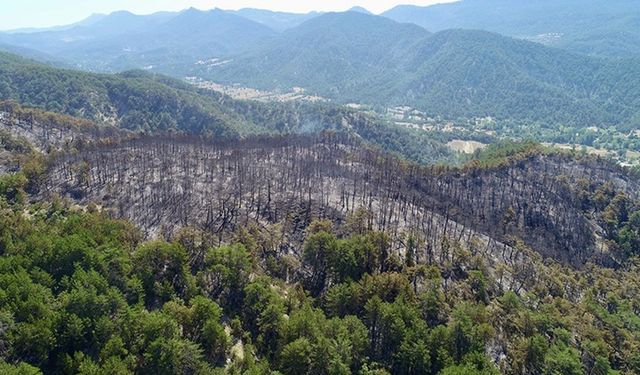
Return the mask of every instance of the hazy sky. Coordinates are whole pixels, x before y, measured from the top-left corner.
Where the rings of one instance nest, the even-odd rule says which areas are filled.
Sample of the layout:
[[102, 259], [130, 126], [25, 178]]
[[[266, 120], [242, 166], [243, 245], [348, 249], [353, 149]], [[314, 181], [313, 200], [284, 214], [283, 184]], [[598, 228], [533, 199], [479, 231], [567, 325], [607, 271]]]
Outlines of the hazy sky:
[[146, 14], [164, 10], [174, 11], [194, 7], [201, 9], [212, 9], [217, 7], [224, 9], [236, 9], [248, 7], [295, 12], [307, 12], [312, 10], [325, 11], [342, 11], [357, 5], [364, 7], [375, 13], [379, 13], [399, 4], [411, 4], [424, 5], [452, 1], [452, 0], [366, 0], [359, 1], [317, 0], [310, 1], [295, 0], [0, 0], [0, 30], [5, 30], [28, 27], [42, 27], [69, 24], [80, 20], [93, 13], [108, 13], [118, 10], [128, 10], [137, 14]]

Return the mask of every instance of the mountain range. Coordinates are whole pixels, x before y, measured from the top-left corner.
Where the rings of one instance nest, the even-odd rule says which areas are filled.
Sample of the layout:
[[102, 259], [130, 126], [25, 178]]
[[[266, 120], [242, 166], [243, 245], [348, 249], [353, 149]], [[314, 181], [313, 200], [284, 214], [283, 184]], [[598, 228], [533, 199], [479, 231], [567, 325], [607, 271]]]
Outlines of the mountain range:
[[470, 30], [446, 30], [432, 34], [414, 25], [397, 23], [381, 17], [352, 12], [324, 14], [283, 33], [271, 43], [236, 58], [227, 64], [195, 73], [215, 81], [270, 89], [297, 86], [307, 88], [319, 95], [345, 102], [367, 103], [380, 106], [409, 105], [423, 110], [432, 115], [450, 118], [477, 117], [560, 123], [588, 126], [596, 124], [630, 124], [638, 118], [638, 63], [634, 61], [615, 61], [573, 53], [484, 31]]
[[[616, 126], [627, 130], [637, 127], [639, 120], [640, 64], [632, 48], [622, 48], [623, 39], [633, 41], [637, 16], [631, 10], [638, 1], [626, 0], [610, 4], [598, 1], [582, 7], [572, 0], [559, 4], [543, 1], [531, 4], [520, 1], [509, 2], [510, 7], [502, 0], [464, 0], [459, 2], [426, 7], [397, 7], [377, 17], [361, 7], [347, 12], [296, 14], [253, 9], [234, 11], [189, 9], [178, 13], [162, 12], [144, 16], [123, 12], [94, 16], [77, 24], [53, 30], [5, 33], [0, 35], [0, 48], [62, 66], [101, 72], [118, 72], [131, 69], [143, 69], [180, 78], [193, 76], [221, 83], [271, 90], [288, 90], [296, 86], [339, 103], [367, 104], [382, 109], [392, 106], [412, 106], [432, 116], [455, 120], [482, 118], [573, 127]], [[604, 40], [597, 35], [620, 35], [618, 42], [603, 41], [607, 45], [627, 52], [598, 52], [596, 45], [585, 47], [588, 40]], [[560, 42], [551, 43], [534, 36], [563, 34]], [[590, 35], [572, 34], [572, 30], [579, 30]], [[607, 18], [615, 17], [616, 22], [604, 22]], [[533, 21], [524, 22], [524, 14]], [[508, 20], [500, 23], [499, 15]]]
[[0, 40], [6, 44], [24, 47], [49, 54], [83, 69], [95, 71], [117, 71], [135, 68], [152, 68], [159, 65], [169, 67], [176, 61], [181, 65], [192, 65], [199, 60], [234, 54], [257, 44], [263, 43], [268, 38], [275, 36], [276, 32], [265, 26], [247, 19], [221, 10], [203, 11], [189, 9], [178, 13], [161, 12], [146, 16], [140, 16], [122, 11], [100, 18], [88, 26], [82, 24], [66, 30], [34, 33], [15, 33], [4, 35]]

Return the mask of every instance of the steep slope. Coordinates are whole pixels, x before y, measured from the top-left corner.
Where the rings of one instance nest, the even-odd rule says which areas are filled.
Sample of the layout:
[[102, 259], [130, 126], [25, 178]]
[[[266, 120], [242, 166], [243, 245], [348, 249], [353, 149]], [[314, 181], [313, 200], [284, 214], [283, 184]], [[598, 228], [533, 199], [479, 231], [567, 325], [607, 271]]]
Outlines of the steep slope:
[[29, 144], [29, 148], [43, 153], [56, 152], [67, 152], [77, 145], [83, 143], [99, 142], [107, 139], [116, 141], [134, 135], [134, 133], [117, 127], [96, 123], [86, 119], [82, 119], [56, 113], [48, 112], [37, 109], [23, 107], [12, 101], [0, 101], [0, 132], [3, 136], [1, 143], [6, 146], [6, 139], [21, 140]]
[[402, 60], [407, 50], [412, 48], [416, 42], [429, 35], [428, 31], [413, 25], [399, 24], [385, 19], [356, 12], [324, 14], [282, 34], [277, 40], [257, 51], [236, 59], [229, 63], [211, 70], [211, 76], [217, 79], [224, 79], [230, 82], [236, 81], [266, 87], [289, 87], [293, 85], [305, 87], [329, 96], [354, 99], [358, 99], [351, 94], [367, 81], [375, 81], [382, 73], [397, 71], [397, 60]]
[[[389, 99], [399, 104], [405, 102], [451, 117], [491, 117], [570, 124], [581, 126], [603, 123], [612, 124], [628, 123], [637, 111], [634, 107], [640, 96], [631, 92], [614, 92], [620, 81], [613, 71], [623, 72], [631, 77], [638, 69], [635, 63], [617, 64], [591, 58], [479, 31], [450, 30], [437, 33], [416, 48], [404, 62], [405, 77], [392, 75], [384, 78], [394, 88], [394, 80], [399, 79], [394, 92], [389, 92]], [[625, 83], [640, 88], [640, 80], [632, 78]]]
[[242, 134], [251, 131], [252, 124], [242, 122], [241, 117], [220, 105], [215, 97], [200, 95], [190, 87], [179, 82], [142, 73], [133, 72], [116, 75], [102, 75], [54, 68], [8, 54], [0, 53], [0, 100], [13, 99], [23, 104], [107, 123], [130, 129], [152, 131], [156, 130], [179, 129], [192, 132], [209, 132], [220, 135]]
[[593, 124], [632, 125], [637, 114], [640, 80], [636, 74], [640, 68], [636, 61], [610, 61], [576, 54], [482, 31], [449, 30], [430, 35], [425, 31], [406, 24], [391, 23], [379, 17], [349, 12], [318, 17], [284, 34], [273, 44], [261, 51], [235, 59], [230, 63], [202, 73], [215, 80], [270, 88], [301, 86], [319, 94], [346, 102], [356, 101], [384, 106], [395, 105], [411, 105], [432, 114], [453, 118], [493, 117], [501, 120], [534, 121], [589, 126]]
[[538, 1], [516, 0], [463, 0], [455, 2], [424, 7], [408, 5], [397, 6], [381, 15], [402, 22], [410, 22], [424, 27], [431, 31], [437, 31], [454, 28], [480, 29], [532, 40], [578, 52], [615, 57], [640, 57], [640, 11], [640, 1], [636, 0], [606, 1], [602, 0], [590, 1], [569, 0], [561, 1], [544, 0]]

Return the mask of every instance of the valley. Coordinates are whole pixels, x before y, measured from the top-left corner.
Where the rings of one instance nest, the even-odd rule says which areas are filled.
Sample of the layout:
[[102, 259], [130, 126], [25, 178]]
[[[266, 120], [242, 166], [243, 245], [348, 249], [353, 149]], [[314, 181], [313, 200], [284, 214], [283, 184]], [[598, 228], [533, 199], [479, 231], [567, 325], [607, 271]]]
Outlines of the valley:
[[[439, 116], [434, 118], [421, 111], [409, 106], [399, 106], [383, 109], [364, 104], [348, 103], [344, 107], [370, 115], [398, 126], [424, 132], [441, 139], [452, 151], [470, 154], [498, 140], [510, 139], [520, 140], [535, 139], [541, 141], [545, 146], [556, 147], [567, 150], [576, 150], [613, 160], [626, 166], [635, 167], [640, 166], [640, 159], [639, 155], [640, 145], [637, 131], [628, 134], [618, 131], [614, 128], [605, 128], [576, 126], [558, 130], [540, 128], [531, 124], [519, 126], [512, 124], [503, 124], [492, 117], [476, 118], [465, 120], [447, 120]], [[304, 89], [295, 87], [290, 91], [263, 91], [239, 85], [228, 86], [188, 76], [186, 81], [200, 88], [217, 92], [238, 100], [253, 100], [261, 102], [325, 102], [330, 100], [317, 96], [307, 95]]]

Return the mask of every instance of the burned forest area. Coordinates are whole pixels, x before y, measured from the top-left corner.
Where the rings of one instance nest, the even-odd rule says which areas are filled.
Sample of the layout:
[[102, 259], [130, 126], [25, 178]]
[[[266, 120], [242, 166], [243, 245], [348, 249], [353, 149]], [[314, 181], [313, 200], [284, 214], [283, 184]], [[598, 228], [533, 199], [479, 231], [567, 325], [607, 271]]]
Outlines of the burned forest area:
[[559, 154], [537, 154], [525, 155], [495, 167], [469, 166], [463, 168], [421, 167], [367, 148], [343, 135], [327, 133], [319, 136], [266, 137], [240, 141], [214, 142], [192, 137], [144, 137], [118, 143], [89, 147], [75, 153], [61, 155], [53, 160], [40, 194], [66, 196], [84, 205], [93, 203], [121, 218], [129, 219], [140, 227], [148, 239], [160, 235], [169, 239], [182, 227], [192, 226], [214, 234], [221, 244], [240, 228], [252, 225], [262, 228], [278, 226], [280, 233], [271, 233], [281, 239], [277, 251], [296, 253], [300, 248], [305, 228], [315, 219], [328, 220], [339, 226], [359, 216], [365, 229], [387, 232], [393, 240], [396, 256], [406, 257], [401, 241], [411, 232], [426, 240], [415, 253], [416, 261], [430, 263], [450, 260], [445, 248], [454, 242], [470, 247], [485, 256], [506, 261], [514, 256], [513, 239], [518, 238], [544, 256], [577, 266], [592, 261], [610, 264], [620, 260], [619, 255], [596, 241], [599, 210], [589, 211], [581, 195], [584, 189], [611, 189], [632, 199], [637, 198], [638, 181], [619, 168], [590, 159], [578, 160]]

